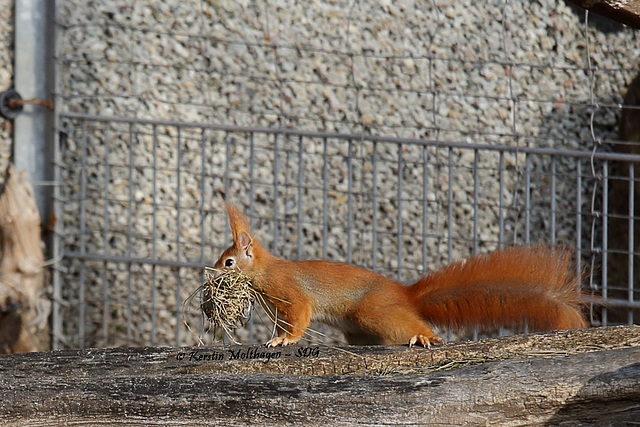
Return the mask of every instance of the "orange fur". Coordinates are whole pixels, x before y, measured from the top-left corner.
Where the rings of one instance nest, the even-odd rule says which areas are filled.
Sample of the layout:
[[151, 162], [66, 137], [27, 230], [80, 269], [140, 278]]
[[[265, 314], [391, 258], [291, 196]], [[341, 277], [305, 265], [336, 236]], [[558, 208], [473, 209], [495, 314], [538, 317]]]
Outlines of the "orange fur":
[[234, 243], [238, 242], [239, 233], [244, 232], [250, 235], [250, 228], [248, 220], [235, 205], [229, 203], [225, 203], [227, 214], [229, 221]]
[[278, 315], [278, 336], [269, 341], [268, 345], [288, 345], [296, 342], [302, 337], [310, 322], [316, 320], [340, 328], [350, 344], [382, 344], [417, 343], [426, 346], [443, 340], [434, 335], [429, 325], [490, 327], [500, 325], [511, 327], [521, 326], [525, 322], [533, 330], [567, 329], [585, 327], [586, 323], [581, 313], [578, 290], [579, 278], [570, 267], [571, 251], [539, 245], [508, 248], [458, 262], [422, 278], [412, 286], [405, 286], [376, 273], [348, 264], [317, 260], [292, 262], [273, 256], [251, 235], [246, 217], [233, 205], [227, 204], [227, 211], [235, 244], [226, 249], [215, 264], [216, 268], [238, 268], [252, 278], [253, 286], [263, 293], [268, 303]]
[[519, 327], [526, 323], [531, 330], [541, 330], [583, 328], [587, 326], [581, 311], [579, 288], [581, 279], [571, 268], [571, 251], [562, 248], [536, 245], [512, 247], [477, 256], [461, 262], [455, 262], [443, 269], [423, 277], [410, 288], [411, 298], [421, 302], [421, 313], [428, 322], [436, 325], [454, 327], [473, 325], [484, 327], [502, 326]]

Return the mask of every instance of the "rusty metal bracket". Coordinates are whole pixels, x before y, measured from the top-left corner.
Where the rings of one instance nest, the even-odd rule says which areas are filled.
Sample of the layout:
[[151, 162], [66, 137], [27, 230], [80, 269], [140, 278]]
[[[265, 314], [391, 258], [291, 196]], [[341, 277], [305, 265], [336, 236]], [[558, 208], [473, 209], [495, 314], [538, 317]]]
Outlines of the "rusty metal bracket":
[[24, 105], [38, 105], [48, 109], [53, 110], [53, 101], [51, 101], [36, 99], [23, 100], [19, 93], [14, 89], [9, 89], [3, 92], [0, 92], [0, 115], [8, 120], [12, 120], [23, 111]]

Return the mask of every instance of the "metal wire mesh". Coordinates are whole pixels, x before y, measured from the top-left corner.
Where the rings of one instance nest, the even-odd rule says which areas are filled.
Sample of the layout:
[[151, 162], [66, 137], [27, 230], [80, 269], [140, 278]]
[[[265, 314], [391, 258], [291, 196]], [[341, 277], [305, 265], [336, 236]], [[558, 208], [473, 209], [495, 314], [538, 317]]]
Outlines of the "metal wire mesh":
[[[550, 3], [514, 7], [510, 2], [493, 2], [478, 10], [492, 19], [469, 30], [459, 28], [477, 22], [433, 1], [394, 10], [358, 3], [314, 3], [306, 11], [295, 5], [254, 7], [183, 1], [167, 15], [164, 2], [114, 8], [99, 2], [90, 15], [69, 0], [60, 2], [57, 20], [57, 130], [56, 179], [58, 261], [54, 281], [54, 341], [56, 346], [192, 344], [198, 341], [183, 328], [181, 302], [200, 282], [203, 265], [213, 263], [230, 238], [221, 204], [224, 194], [246, 211], [260, 239], [276, 254], [291, 259], [323, 258], [358, 264], [405, 282], [455, 259], [516, 243], [541, 241], [570, 243], [577, 249], [577, 269], [590, 268], [586, 285], [607, 298], [615, 312], [595, 312], [594, 323], [634, 322], [634, 309], [638, 309], [634, 197], [628, 198], [624, 209], [610, 210], [611, 189], [635, 194], [639, 155], [609, 149], [620, 144], [615, 129], [623, 88], [633, 74], [629, 53], [639, 41], [624, 30], [605, 34], [590, 26], [588, 15], [577, 18], [565, 7], [554, 12], [542, 34], [535, 21], [522, 30], [517, 24], [541, 7], [547, 13]], [[610, 218], [621, 219], [630, 231], [623, 247], [610, 241]], [[240, 338], [260, 340], [270, 330], [253, 322]], [[608, 271], [610, 257], [625, 256], [627, 268]], [[202, 321], [193, 313], [187, 318], [193, 326]]]

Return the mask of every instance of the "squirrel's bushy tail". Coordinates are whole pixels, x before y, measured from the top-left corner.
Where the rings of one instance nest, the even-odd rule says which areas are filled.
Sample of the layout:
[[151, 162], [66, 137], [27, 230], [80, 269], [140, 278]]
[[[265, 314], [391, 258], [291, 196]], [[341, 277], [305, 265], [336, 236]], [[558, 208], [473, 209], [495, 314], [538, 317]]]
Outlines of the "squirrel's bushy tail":
[[420, 311], [428, 323], [444, 327], [458, 327], [475, 326], [487, 328], [498, 326], [517, 328], [526, 323], [530, 331], [582, 328], [588, 326], [582, 312], [581, 295], [579, 291], [581, 277], [572, 266], [571, 258], [572, 253], [569, 249], [542, 245], [512, 247], [473, 257], [464, 261], [456, 262], [443, 269], [425, 276], [408, 289], [414, 300], [418, 302]]

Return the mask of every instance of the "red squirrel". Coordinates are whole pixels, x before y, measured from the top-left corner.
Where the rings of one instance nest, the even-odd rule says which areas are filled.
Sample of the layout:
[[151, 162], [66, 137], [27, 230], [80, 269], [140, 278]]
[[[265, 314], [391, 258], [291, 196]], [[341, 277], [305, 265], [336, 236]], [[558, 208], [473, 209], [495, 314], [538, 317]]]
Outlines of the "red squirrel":
[[318, 321], [342, 330], [348, 343], [353, 345], [396, 344], [408, 343], [410, 347], [417, 343], [425, 347], [444, 341], [434, 334], [429, 324], [443, 327], [492, 326], [518, 327], [526, 323], [531, 331], [584, 328], [587, 324], [581, 310], [579, 289], [580, 277], [571, 267], [571, 250], [543, 245], [516, 246], [469, 258], [424, 276], [411, 286], [401, 284], [369, 270], [344, 263], [319, 260], [290, 261], [273, 256], [250, 232], [248, 219], [234, 205], [227, 203], [226, 208], [232, 232], [233, 244], [225, 250], [215, 264], [215, 269], [238, 269], [251, 278], [252, 286], [265, 297], [278, 316], [278, 335], [267, 342], [268, 347], [294, 344], [300, 340], [311, 321]]

